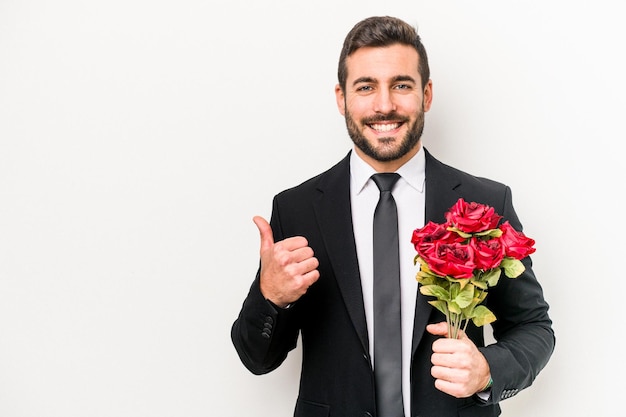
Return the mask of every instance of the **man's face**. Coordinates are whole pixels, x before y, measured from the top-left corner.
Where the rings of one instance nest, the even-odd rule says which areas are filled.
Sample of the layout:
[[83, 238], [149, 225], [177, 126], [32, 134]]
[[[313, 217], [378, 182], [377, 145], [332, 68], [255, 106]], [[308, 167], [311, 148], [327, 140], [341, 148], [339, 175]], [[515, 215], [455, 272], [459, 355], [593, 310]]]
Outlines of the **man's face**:
[[418, 70], [418, 55], [415, 49], [409, 46], [397, 44], [387, 47], [367, 47], [359, 49], [346, 59], [347, 75], [345, 92], [337, 85], [336, 90], [337, 103], [340, 113], [345, 116], [348, 132], [356, 147], [356, 152], [378, 171], [397, 169], [419, 151], [419, 141], [424, 127], [424, 113], [430, 109], [432, 98], [432, 85], [430, 81], [423, 90], [421, 86], [421, 80]]

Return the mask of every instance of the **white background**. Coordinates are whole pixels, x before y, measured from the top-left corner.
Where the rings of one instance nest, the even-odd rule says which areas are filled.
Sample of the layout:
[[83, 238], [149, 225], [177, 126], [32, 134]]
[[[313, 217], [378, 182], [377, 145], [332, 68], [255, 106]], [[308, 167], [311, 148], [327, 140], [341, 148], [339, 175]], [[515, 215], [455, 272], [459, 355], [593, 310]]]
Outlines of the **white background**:
[[223, 417], [292, 415], [299, 373], [299, 350], [271, 375], [253, 376], [240, 364], [230, 340], [230, 328], [257, 269], [258, 233], [250, 218], [257, 214], [269, 217], [272, 195], [328, 168], [346, 154], [351, 144], [334, 100], [337, 60], [343, 38], [354, 23], [370, 15], [396, 15], [417, 26], [429, 53], [435, 100], [426, 120], [424, 143], [439, 159], [473, 173], [505, 182], [513, 188], [514, 202], [527, 234], [536, 239], [535, 269], [549, 302], [557, 338], [555, 355], [533, 386], [502, 404], [505, 416], [618, 416], [624, 375], [622, 284], [625, 247], [623, 230], [625, 66], [621, 57], [626, 31], [616, 1], [336, 1], [70, 0], [0, 0], [0, 417]]

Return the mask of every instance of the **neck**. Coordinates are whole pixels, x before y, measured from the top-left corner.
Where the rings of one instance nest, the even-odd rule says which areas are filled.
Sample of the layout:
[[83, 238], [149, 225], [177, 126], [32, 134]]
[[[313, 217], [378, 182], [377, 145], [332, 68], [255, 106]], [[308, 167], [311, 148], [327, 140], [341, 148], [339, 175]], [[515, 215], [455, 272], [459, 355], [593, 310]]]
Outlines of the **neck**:
[[384, 173], [395, 172], [418, 153], [421, 147], [421, 143], [418, 142], [418, 144], [406, 154], [399, 158], [389, 161], [380, 161], [373, 158], [363, 153], [359, 148], [355, 147], [354, 149], [358, 156], [373, 168], [376, 172], [380, 173]]

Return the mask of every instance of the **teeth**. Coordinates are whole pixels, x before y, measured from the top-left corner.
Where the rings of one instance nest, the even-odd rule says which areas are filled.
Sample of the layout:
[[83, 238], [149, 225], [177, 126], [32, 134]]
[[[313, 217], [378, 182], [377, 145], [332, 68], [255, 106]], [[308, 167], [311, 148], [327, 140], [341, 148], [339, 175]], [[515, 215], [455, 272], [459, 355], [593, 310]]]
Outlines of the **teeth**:
[[386, 132], [398, 128], [400, 124], [398, 123], [394, 123], [392, 124], [373, 124], [372, 123], [371, 128], [377, 131], [384, 132]]

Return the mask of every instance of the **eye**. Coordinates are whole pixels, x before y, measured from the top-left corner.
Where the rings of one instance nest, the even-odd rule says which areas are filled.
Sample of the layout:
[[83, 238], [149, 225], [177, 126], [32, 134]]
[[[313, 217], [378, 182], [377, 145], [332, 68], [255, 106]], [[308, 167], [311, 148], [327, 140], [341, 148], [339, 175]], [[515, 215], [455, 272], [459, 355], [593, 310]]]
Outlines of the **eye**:
[[368, 85], [364, 85], [357, 87], [356, 91], [363, 92], [373, 91], [372, 90], [372, 86]]
[[412, 86], [408, 84], [396, 84], [398, 85], [394, 86], [395, 89], [404, 90], [408, 90], [412, 89]]

